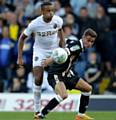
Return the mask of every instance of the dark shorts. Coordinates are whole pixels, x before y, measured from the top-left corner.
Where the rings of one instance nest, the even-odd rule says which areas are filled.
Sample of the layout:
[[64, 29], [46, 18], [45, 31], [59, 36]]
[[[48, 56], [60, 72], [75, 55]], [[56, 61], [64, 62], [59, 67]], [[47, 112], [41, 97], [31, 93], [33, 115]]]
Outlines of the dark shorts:
[[54, 90], [56, 83], [60, 82], [58, 81], [63, 81], [66, 87], [66, 89], [73, 90], [71, 89], [75, 89], [75, 87], [80, 78], [76, 73], [76, 75], [74, 74], [69, 76], [67, 75], [64, 76], [60, 75], [49, 74], [48, 77], [48, 81], [49, 83], [52, 87]]

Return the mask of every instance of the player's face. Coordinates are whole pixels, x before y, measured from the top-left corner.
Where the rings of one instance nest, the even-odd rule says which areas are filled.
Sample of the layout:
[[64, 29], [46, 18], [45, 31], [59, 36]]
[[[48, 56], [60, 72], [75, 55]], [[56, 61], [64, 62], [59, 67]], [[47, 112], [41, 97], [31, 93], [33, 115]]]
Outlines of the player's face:
[[48, 6], [44, 6], [44, 8], [42, 10], [43, 16], [45, 20], [45, 21], [50, 22], [51, 21], [54, 14], [54, 9], [53, 5], [46, 5]]
[[95, 38], [91, 36], [87, 35], [89, 36], [84, 36], [83, 39], [83, 44], [85, 48], [89, 48], [92, 47], [93, 43], [94, 45]]

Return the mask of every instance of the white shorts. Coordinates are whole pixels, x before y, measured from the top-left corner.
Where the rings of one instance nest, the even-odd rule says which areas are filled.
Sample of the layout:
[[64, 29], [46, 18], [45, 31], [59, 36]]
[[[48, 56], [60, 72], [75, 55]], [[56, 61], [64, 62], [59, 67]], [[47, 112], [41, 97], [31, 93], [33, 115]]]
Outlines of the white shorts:
[[37, 66], [43, 66], [41, 64], [43, 59], [45, 59], [51, 56], [52, 52], [52, 50], [36, 49], [36, 51], [34, 48], [33, 55], [33, 68]]

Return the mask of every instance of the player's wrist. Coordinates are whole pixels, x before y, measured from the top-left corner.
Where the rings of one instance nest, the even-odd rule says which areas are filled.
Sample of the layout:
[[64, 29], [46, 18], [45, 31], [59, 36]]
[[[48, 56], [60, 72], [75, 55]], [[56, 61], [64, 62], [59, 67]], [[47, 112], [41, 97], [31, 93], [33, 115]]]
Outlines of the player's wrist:
[[54, 61], [55, 60], [51, 57], [47, 59], [47, 61], [48, 65], [52, 64]]
[[18, 55], [18, 58], [22, 58], [22, 55]]

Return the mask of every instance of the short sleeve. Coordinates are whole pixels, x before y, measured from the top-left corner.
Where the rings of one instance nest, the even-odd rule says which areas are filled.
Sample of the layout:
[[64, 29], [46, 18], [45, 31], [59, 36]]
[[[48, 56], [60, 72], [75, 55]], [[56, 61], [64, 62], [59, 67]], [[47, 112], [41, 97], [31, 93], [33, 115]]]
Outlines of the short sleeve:
[[63, 21], [61, 17], [60, 16], [58, 20], [59, 26], [58, 24], [59, 29], [61, 29], [63, 25]]
[[24, 33], [26, 36], [30, 36], [31, 35], [33, 31], [33, 27], [32, 22], [31, 22], [24, 31]]
[[70, 54], [77, 54], [81, 52], [81, 47], [79, 41], [72, 40], [68, 39], [66, 43], [66, 48], [68, 48], [70, 52]]

